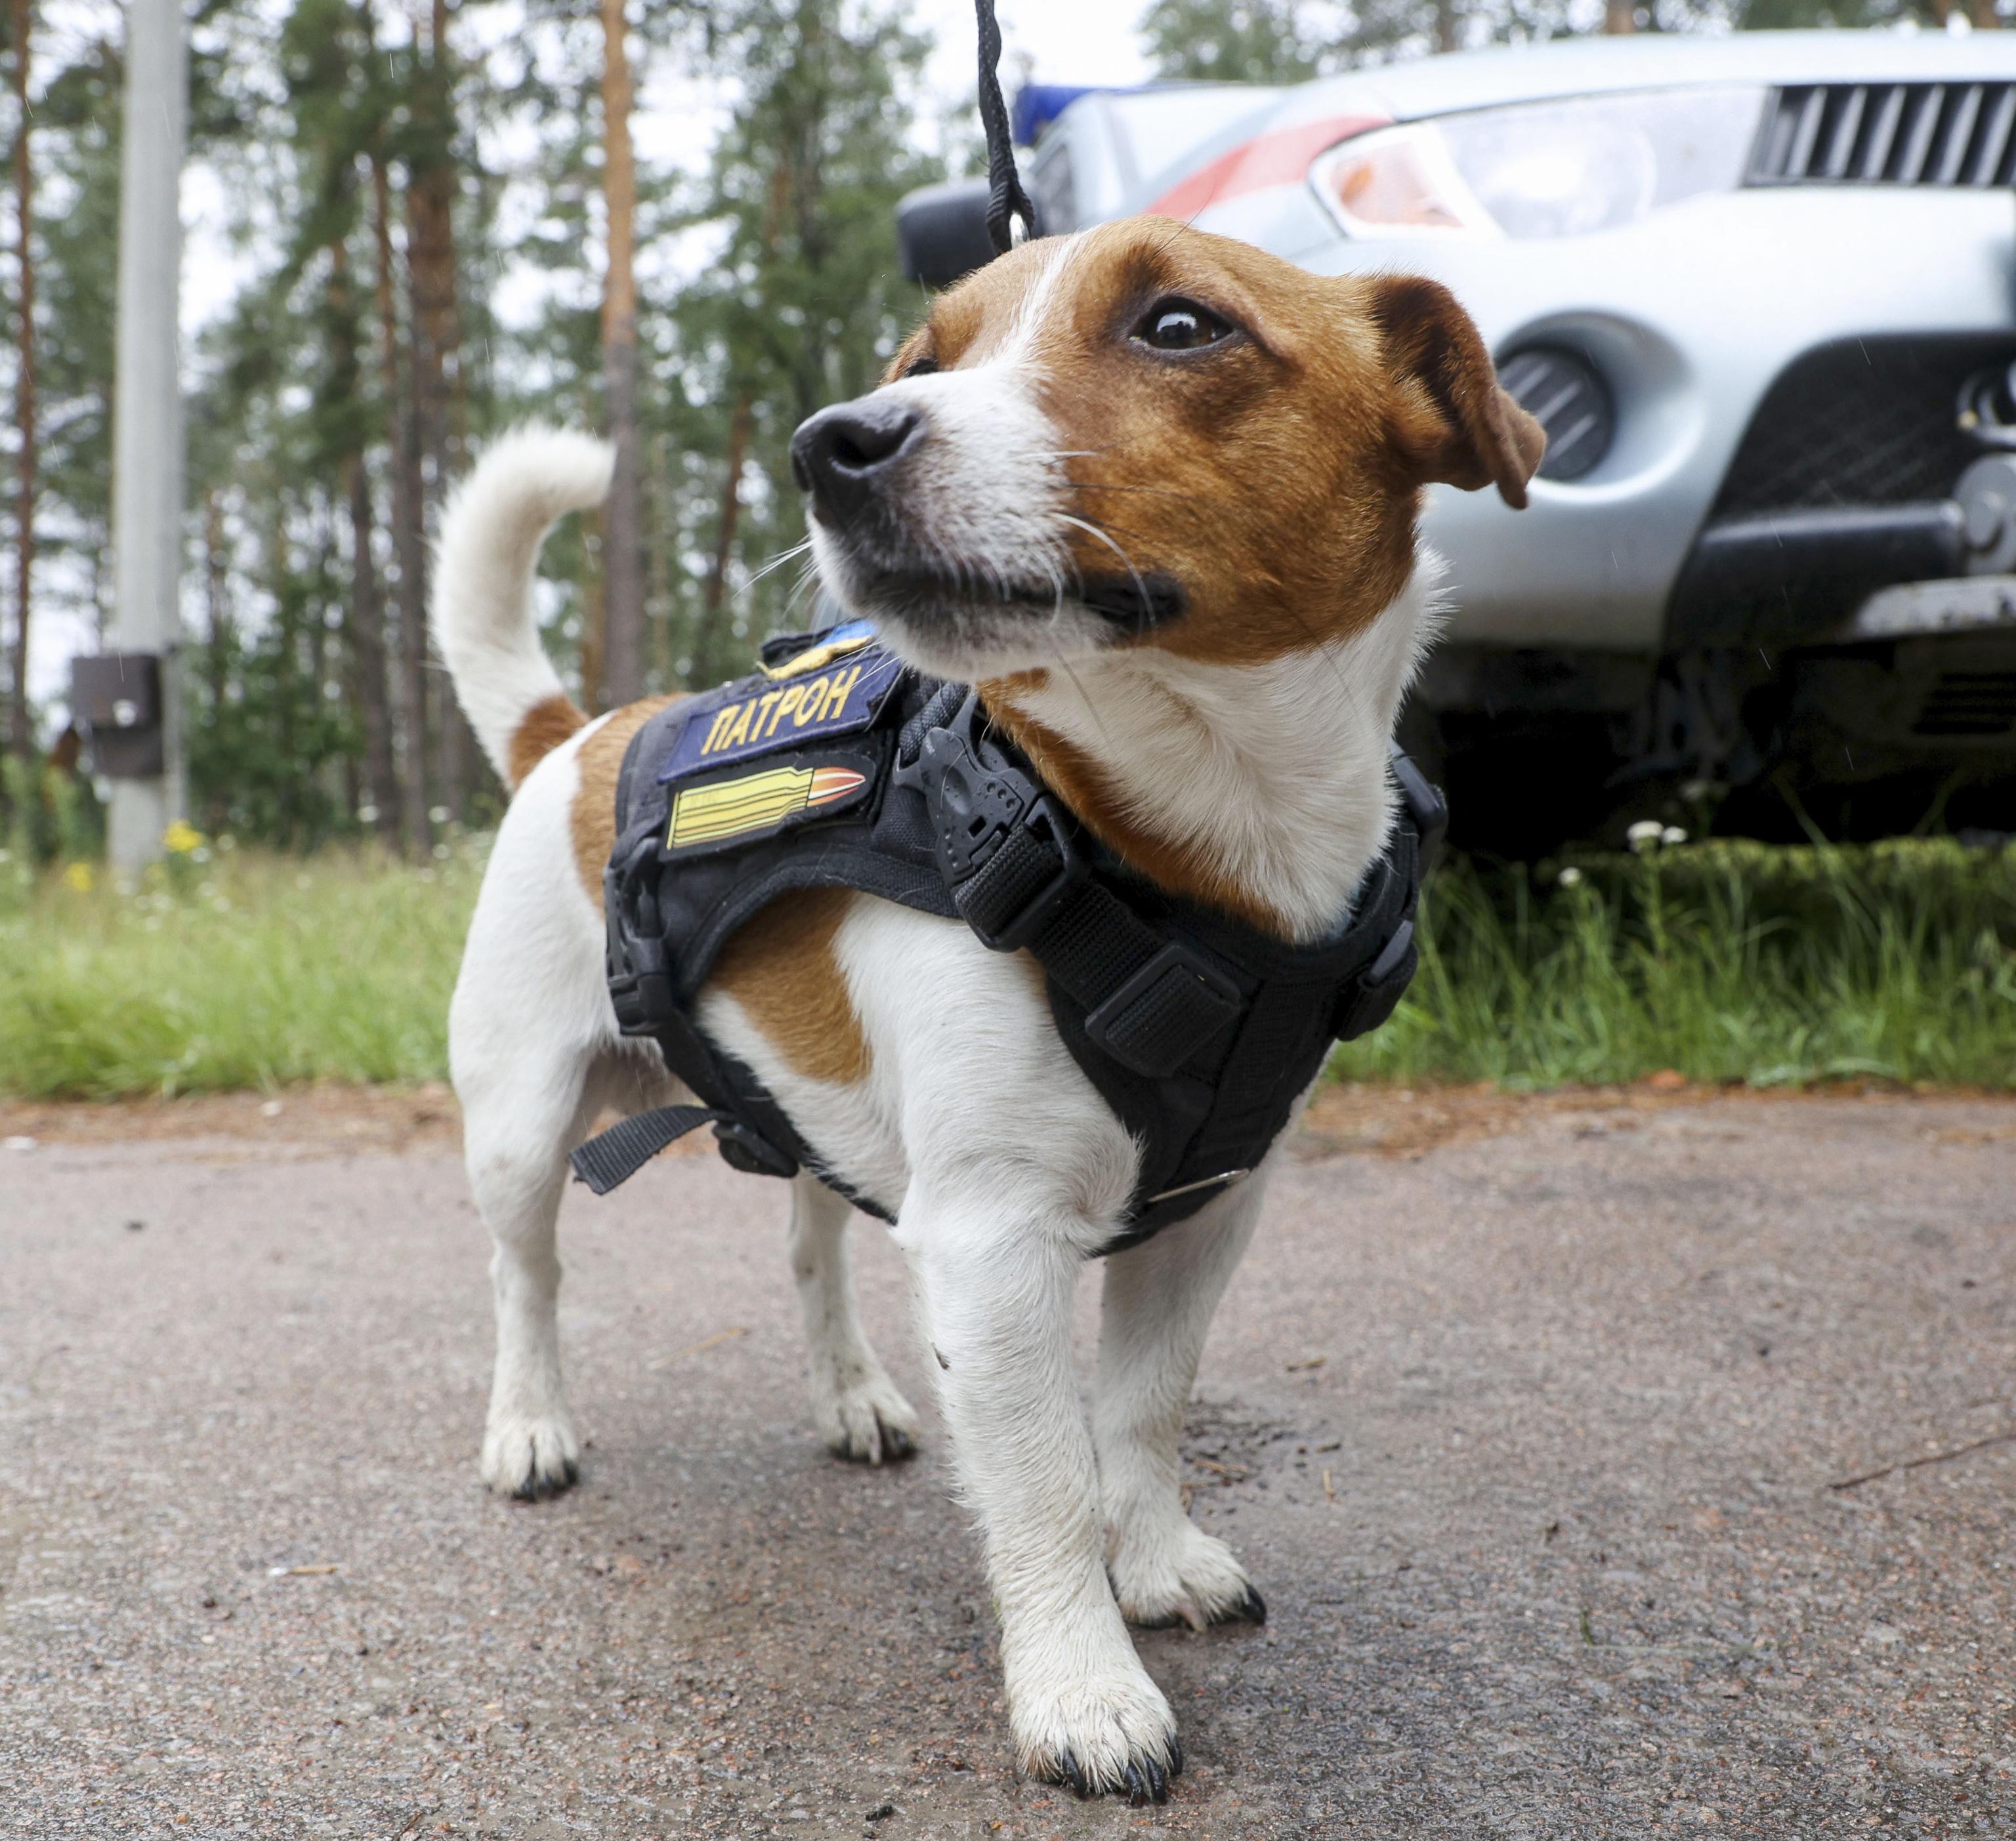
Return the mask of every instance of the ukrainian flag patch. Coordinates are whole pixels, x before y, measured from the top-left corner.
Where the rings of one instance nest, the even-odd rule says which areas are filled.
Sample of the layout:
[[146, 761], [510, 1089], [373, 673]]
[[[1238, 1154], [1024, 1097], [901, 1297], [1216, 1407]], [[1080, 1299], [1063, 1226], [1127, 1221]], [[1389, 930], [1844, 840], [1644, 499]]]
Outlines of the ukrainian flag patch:
[[783, 764], [679, 789], [673, 800], [666, 843], [668, 851], [697, 850], [776, 833], [803, 817], [827, 815], [855, 801], [870, 786], [872, 764], [864, 760], [855, 764], [828, 758], [813, 766]]

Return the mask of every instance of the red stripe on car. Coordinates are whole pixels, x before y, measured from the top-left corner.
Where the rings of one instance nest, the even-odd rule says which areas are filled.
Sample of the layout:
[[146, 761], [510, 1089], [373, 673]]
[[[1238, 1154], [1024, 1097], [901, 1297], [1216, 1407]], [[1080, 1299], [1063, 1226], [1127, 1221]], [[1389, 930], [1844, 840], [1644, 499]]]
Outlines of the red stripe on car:
[[1368, 130], [1391, 125], [1384, 117], [1339, 117], [1298, 124], [1262, 135], [1225, 153], [1183, 180], [1147, 207], [1146, 213], [1187, 221], [1211, 207], [1245, 193], [1301, 180], [1315, 156], [1341, 142]]

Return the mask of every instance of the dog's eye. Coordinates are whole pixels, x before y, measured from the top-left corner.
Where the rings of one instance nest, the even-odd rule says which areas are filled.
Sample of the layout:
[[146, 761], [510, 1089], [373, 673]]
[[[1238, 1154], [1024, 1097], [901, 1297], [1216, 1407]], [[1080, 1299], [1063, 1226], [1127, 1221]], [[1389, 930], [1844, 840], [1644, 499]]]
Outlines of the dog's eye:
[[938, 361], [928, 355], [919, 357], [905, 367], [901, 375], [904, 378], [920, 376], [936, 373], [941, 369]]
[[1230, 336], [1235, 329], [1222, 318], [1194, 301], [1169, 297], [1157, 303], [1133, 330], [1133, 339], [1157, 351], [1190, 351], [1216, 343]]

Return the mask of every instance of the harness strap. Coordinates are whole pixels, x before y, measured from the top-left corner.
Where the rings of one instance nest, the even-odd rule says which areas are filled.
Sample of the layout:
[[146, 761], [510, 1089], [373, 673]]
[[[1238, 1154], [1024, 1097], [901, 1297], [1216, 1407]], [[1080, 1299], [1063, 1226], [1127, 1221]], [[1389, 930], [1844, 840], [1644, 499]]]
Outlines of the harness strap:
[[1240, 989], [1183, 942], [1168, 940], [1101, 883], [1082, 878], [1060, 832], [1024, 825], [1012, 832], [980, 871], [953, 889], [954, 903], [977, 935], [986, 944], [1011, 933], [1048, 887], [1063, 890], [1028, 933], [1028, 947], [1059, 986], [1086, 1010], [1085, 1032], [1093, 1041], [1137, 1073], [1158, 1077], [1172, 1073], [1225, 1032], [1240, 1014], [1244, 1001]]
[[571, 1153], [569, 1161], [576, 1177], [598, 1196], [608, 1194], [678, 1139], [704, 1124], [731, 1122], [729, 1115], [711, 1107], [679, 1106], [656, 1109], [629, 1116], [579, 1145]]

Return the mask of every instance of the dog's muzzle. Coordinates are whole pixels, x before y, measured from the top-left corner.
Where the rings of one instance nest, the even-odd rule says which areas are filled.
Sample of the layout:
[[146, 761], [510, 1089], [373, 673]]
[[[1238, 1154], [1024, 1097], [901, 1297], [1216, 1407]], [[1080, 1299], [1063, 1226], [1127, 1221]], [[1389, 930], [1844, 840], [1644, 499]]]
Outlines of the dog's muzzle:
[[905, 462], [925, 438], [926, 418], [916, 406], [890, 397], [872, 395], [823, 409], [803, 422], [794, 433], [790, 452], [794, 480], [812, 499], [816, 515], [830, 527], [845, 531], [888, 494]]

